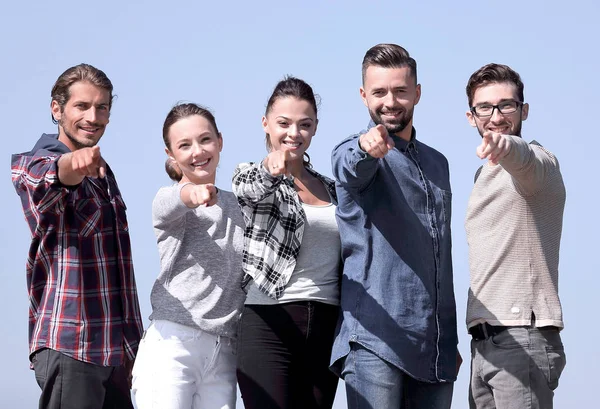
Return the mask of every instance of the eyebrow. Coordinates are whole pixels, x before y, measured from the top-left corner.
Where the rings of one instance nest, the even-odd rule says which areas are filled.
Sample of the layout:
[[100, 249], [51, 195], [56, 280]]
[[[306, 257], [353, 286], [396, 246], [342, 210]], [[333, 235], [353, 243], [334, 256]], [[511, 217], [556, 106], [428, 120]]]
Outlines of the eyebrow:
[[[518, 100], [517, 99], [509, 98], [504, 98], [506, 99], [502, 99], [496, 104], [499, 104], [505, 102], [518, 102]], [[488, 101], [484, 101], [476, 104], [474, 105], [495, 105]]]
[[[283, 119], [289, 121], [290, 121], [290, 119], [282, 115], [278, 116], [277, 115], [276, 119]], [[305, 117], [300, 119], [300, 121], [303, 121], [308, 120], [312, 122], [314, 122], [312, 118], [308, 117]]]
[[190, 136], [185, 136], [180, 139], [177, 141], [178, 143], [192, 140], [192, 139], [199, 138], [207, 136], [212, 136], [212, 133], [209, 131], [204, 131], [204, 132], [196, 134], [194, 134]]
[[198, 137], [212, 136], [212, 132], [208, 131], [206, 131], [196, 134], [195, 133], [193, 137], [192, 135], [192, 139], [194, 137], [200, 138]]
[[99, 106], [109, 106], [109, 102], [105, 102], [97, 103], [95, 104], [89, 101], [83, 100], [74, 100], [73, 103], [73, 105], [81, 104]]

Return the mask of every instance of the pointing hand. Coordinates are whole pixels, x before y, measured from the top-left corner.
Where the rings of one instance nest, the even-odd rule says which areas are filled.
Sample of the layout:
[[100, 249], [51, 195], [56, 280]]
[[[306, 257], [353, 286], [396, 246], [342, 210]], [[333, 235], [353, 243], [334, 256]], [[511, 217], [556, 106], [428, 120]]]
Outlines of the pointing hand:
[[359, 139], [359, 144], [362, 150], [366, 152], [371, 156], [375, 158], [383, 158], [395, 145], [393, 140], [389, 135], [387, 129], [382, 125], [377, 125], [369, 130], [366, 134], [361, 135]]

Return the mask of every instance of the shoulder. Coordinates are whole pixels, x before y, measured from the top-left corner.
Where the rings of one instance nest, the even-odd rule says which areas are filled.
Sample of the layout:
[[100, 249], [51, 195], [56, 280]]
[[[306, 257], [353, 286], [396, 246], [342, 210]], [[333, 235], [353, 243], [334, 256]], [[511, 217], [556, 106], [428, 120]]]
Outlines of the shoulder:
[[218, 187], [218, 200], [226, 204], [234, 203], [237, 207], [237, 199], [233, 192], [227, 190], [221, 189], [223, 188]]
[[154, 200], [155, 203], [165, 199], [170, 198], [177, 193], [180, 189], [180, 185], [176, 183], [171, 185], [167, 186], [160, 187], [156, 194]]
[[368, 132], [367, 128], [366, 130], [363, 130], [358, 133], [351, 134], [351, 135], [345, 138], [341, 141], [334, 147], [334, 151], [341, 146], [352, 142], [353, 141], [357, 139], [362, 135]]
[[251, 168], [256, 168], [256, 163], [254, 162], [244, 162], [239, 164], [238, 164], [235, 169], [235, 173], [238, 173], [243, 171], [253, 169]]
[[532, 150], [537, 155], [542, 155], [547, 156], [554, 161], [558, 162], [558, 161], [555, 155], [549, 150], [543, 146], [537, 141], [536, 140], [532, 140], [529, 144], [529, 145]]
[[439, 161], [443, 162], [447, 164], [448, 163], [447, 159], [444, 154], [432, 147], [418, 140], [416, 142], [418, 149], [422, 154], [427, 155], [429, 156], [437, 161]]

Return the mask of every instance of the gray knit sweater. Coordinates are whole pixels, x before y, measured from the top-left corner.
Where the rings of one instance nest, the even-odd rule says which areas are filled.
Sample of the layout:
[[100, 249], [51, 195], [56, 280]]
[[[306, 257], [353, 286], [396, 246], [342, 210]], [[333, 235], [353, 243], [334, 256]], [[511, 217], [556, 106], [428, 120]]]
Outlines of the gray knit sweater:
[[167, 320], [202, 330], [213, 334], [235, 338], [237, 324], [246, 295], [241, 288], [243, 236], [245, 225], [235, 196], [230, 192], [219, 189], [217, 205], [209, 207], [188, 208], [179, 197], [183, 184], [160, 188], [153, 202], [153, 221], [160, 257], [161, 270], [151, 292], [152, 313], [149, 319], [156, 320]]
[[563, 327], [562, 311], [558, 293], [558, 272], [560, 243], [566, 194], [558, 162], [555, 156], [535, 142], [529, 144], [520, 138], [512, 135], [513, 145], [508, 155], [496, 166], [485, 163], [475, 183], [468, 205], [465, 225], [468, 239], [471, 282], [467, 310], [467, 327], [486, 322], [492, 325], [510, 326], [531, 325], [532, 311], [536, 318], [536, 326], [550, 326]]

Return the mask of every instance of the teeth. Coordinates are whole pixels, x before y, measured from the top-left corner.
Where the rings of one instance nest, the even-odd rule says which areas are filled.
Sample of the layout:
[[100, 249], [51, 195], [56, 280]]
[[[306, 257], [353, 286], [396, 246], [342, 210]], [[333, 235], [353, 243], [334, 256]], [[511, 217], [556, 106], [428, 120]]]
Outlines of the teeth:
[[202, 162], [198, 162], [193, 164], [193, 166], [202, 166], [208, 163], [209, 161], [208, 159]]
[[300, 143], [290, 142], [284, 141], [284, 145], [285, 143], [286, 145], [295, 147], [300, 146]]

